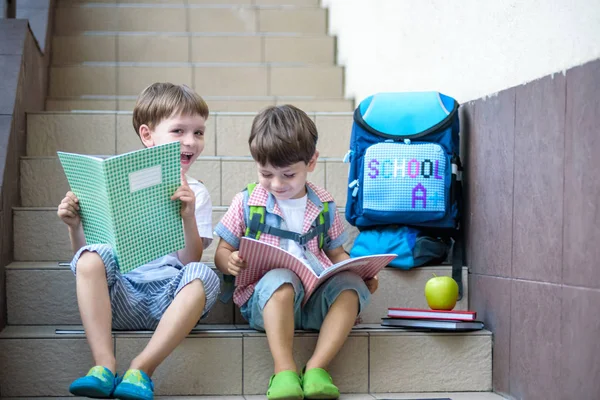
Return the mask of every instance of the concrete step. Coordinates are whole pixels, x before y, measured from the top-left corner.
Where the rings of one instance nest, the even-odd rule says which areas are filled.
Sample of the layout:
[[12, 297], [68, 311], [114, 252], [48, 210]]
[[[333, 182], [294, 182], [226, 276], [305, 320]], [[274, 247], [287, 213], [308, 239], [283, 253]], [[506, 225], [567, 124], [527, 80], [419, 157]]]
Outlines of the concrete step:
[[[235, 195], [249, 183], [257, 181], [257, 175], [255, 163], [251, 157], [216, 157], [202, 156], [191, 166], [189, 175], [203, 182], [210, 194], [213, 206], [228, 206]], [[25, 207], [50, 207], [57, 206], [63, 198], [69, 187], [61, 165], [57, 157], [23, 157], [21, 161], [21, 167], [20, 171], [21, 181], [20, 191], [21, 195], [21, 205]], [[310, 181], [330, 191], [339, 207], [345, 207], [347, 195], [347, 177], [349, 164], [343, 163], [341, 159], [324, 158], [317, 162], [317, 167], [308, 177]]]
[[[366, 325], [354, 329], [341, 351], [330, 366], [330, 372], [342, 392], [347, 393], [486, 391], [491, 391], [491, 363], [492, 335], [487, 331], [468, 333], [419, 333]], [[241, 326], [204, 326], [202, 331], [191, 333], [154, 374], [157, 395], [242, 395], [264, 394], [273, 367], [265, 335]], [[0, 364], [11, 366], [0, 370], [0, 397], [68, 396], [68, 386], [73, 379], [84, 374], [92, 364], [90, 352], [83, 333], [57, 334], [56, 328], [80, 330], [78, 326], [57, 327], [53, 326], [8, 326], [0, 335]], [[114, 332], [114, 344], [120, 370], [142, 349], [149, 340], [150, 332]], [[295, 340], [295, 357], [299, 366], [304, 365], [315, 347], [316, 333], [297, 332]]]
[[86, 62], [183, 62], [206, 63], [300, 63], [333, 65], [335, 61], [335, 39], [329, 36], [299, 35], [231, 34], [207, 34], [144, 32], [119, 32], [115, 33], [95, 32], [88, 32], [73, 36], [54, 36], [52, 44], [52, 65], [65, 65]]
[[118, 3], [81, 3], [61, 4], [55, 9], [54, 34], [59, 36], [70, 35], [87, 31], [149, 31], [172, 32], [229, 32], [252, 33], [256, 32], [281, 33], [326, 34], [327, 26], [327, 11], [312, 4], [308, 6], [262, 5], [220, 5], [190, 4], [186, 1], [158, 4]]
[[[360, 394], [356, 393], [350, 394], [342, 394], [339, 400], [391, 400], [389, 399], [400, 400], [406, 399], [409, 400], [431, 398], [435, 398], [440, 399], [440, 395], [446, 398], [452, 397], [452, 400], [502, 400], [506, 398], [492, 392], [430, 392], [428, 393], [421, 392], [417, 393], [368, 393]], [[154, 396], [160, 400], [216, 400], [211, 396]], [[244, 396], [221, 396], [218, 400], [265, 400], [268, 398], [264, 395], [248, 395]], [[78, 397], [30, 397], [29, 400], [66, 400]], [[22, 398], [12, 398], [6, 397], [1, 400], [22, 400]]]
[[[63, 112], [53, 112], [31, 113], [27, 115], [27, 156], [56, 156], [56, 151], [63, 151], [90, 154], [112, 155], [140, 149], [142, 145], [132, 126], [132, 114], [128, 112], [107, 112], [102, 111], [77, 113]], [[205, 148], [200, 158], [211, 156], [244, 157], [249, 155], [247, 140], [255, 113], [212, 113], [206, 122], [205, 141]], [[353, 119], [351, 112], [332, 113], [308, 112], [309, 116], [314, 119], [319, 135], [318, 149], [321, 158], [343, 158], [349, 147]]]
[[[52, 262], [14, 262], [6, 267], [7, 324], [12, 325], [40, 325], [81, 324], [75, 293], [75, 279], [67, 263]], [[434, 274], [438, 276], [451, 276], [451, 266], [447, 265], [420, 267], [409, 271], [387, 268], [380, 273], [380, 285], [378, 290], [372, 297], [371, 303], [361, 314], [362, 323], [380, 323], [382, 317], [386, 316], [388, 307], [392, 306], [416, 308], [428, 308], [423, 291], [426, 283]], [[201, 324], [242, 324], [246, 323], [235, 305], [231, 302], [225, 304], [218, 302]], [[462, 300], [457, 303], [455, 310], [466, 310], [468, 306], [468, 272], [466, 266], [463, 270], [463, 280], [465, 292]]]
[[[502, 400], [506, 398], [492, 392], [430, 392], [408, 393], [363, 393], [341, 394], [339, 400], [398, 400], [433, 399], [450, 398], [453, 400]], [[159, 400], [215, 400], [215, 396], [154, 396]], [[246, 395], [244, 396], [220, 396], [217, 400], [267, 400], [266, 395]], [[28, 400], [68, 400], [79, 397], [29, 397]], [[6, 397], [1, 400], [22, 400], [22, 398], [13, 397], [15, 398]]]
[[336, 66], [303, 65], [299, 64], [227, 63], [220, 64], [200, 63], [86, 63], [68, 66], [54, 66], [50, 68], [49, 75], [50, 79], [48, 96], [53, 97], [121, 95], [137, 96], [150, 82], [165, 81], [188, 85], [204, 96], [308, 96], [332, 98], [341, 98], [343, 94], [343, 68]]
[[[289, 97], [276, 97], [272, 96], [256, 97], [227, 97], [203, 96], [209, 105], [211, 113], [218, 112], [257, 112], [266, 107], [272, 105], [293, 104], [307, 112], [351, 112], [354, 108], [354, 101], [350, 99], [336, 98]], [[55, 97], [46, 99], [46, 111], [74, 111], [78, 112], [93, 111], [132, 111], [135, 104], [135, 96], [92, 96], [91, 98], [85, 97]]]

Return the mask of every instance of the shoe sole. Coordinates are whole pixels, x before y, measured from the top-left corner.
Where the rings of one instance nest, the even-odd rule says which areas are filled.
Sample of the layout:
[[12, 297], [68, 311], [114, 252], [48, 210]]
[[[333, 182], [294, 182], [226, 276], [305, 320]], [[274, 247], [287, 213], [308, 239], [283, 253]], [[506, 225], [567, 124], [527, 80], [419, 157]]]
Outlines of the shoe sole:
[[339, 398], [341, 396], [337, 395], [326, 395], [320, 394], [318, 395], [305, 395], [304, 399], [307, 400], [334, 400]]
[[126, 389], [122, 389], [117, 391], [116, 389], [114, 393], [113, 394], [114, 399], [129, 400], [151, 399], [154, 397], [149, 398], [147, 397], [141, 397], [138, 392], [130, 391]]
[[268, 400], [303, 400], [304, 398], [305, 397], [294, 395], [289, 395], [291, 396], [273, 397], [267, 397]]
[[304, 395], [304, 399], [307, 400], [334, 400], [339, 398], [341, 394], [326, 394], [321, 391], [317, 390], [313, 390], [313, 392], [309, 394], [307, 394], [305, 390]]
[[76, 396], [94, 398], [99, 398], [104, 399], [112, 397], [105, 392], [97, 388], [81, 386], [82, 387], [72, 387], [69, 389], [70, 393]]

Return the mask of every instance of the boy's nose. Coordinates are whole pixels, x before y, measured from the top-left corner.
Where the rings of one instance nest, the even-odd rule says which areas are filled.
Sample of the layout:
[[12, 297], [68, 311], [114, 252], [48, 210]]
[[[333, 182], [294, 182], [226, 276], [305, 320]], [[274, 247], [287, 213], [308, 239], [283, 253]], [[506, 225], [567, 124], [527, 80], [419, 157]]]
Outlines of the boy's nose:
[[182, 137], [181, 142], [183, 145], [190, 146], [194, 143], [194, 140], [193, 133], [188, 133]]
[[282, 188], [282, 182], [278, 177], [277, 179], [276, 177], [272, 179], [272, 184], [273, 189], [277, 190], [281, 188]]

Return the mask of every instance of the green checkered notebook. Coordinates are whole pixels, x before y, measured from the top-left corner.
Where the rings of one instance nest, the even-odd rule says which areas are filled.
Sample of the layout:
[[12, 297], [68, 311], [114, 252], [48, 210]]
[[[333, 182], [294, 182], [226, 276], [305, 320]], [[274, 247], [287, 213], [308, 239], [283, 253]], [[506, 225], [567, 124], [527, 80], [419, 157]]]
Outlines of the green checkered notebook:
[[180, 165], [180, 142], [175, 142], [119, 155], [104, 159], [87, 155], [57, 152], [70, 186], [80, 202], [80, 213], [87, 244], [110, 244], [113, 248], [122, 273], [126, 273], [152, 260], [183, 248], [185, 244], [180, 213], [181, 202], [169, 199], [181, 184]]

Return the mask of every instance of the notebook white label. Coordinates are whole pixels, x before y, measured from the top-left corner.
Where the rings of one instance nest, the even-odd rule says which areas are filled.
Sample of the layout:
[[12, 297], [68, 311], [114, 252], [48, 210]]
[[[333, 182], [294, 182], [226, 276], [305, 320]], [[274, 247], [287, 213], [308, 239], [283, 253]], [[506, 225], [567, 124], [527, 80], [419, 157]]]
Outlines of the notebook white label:
[[130, 190], [132, 193], [137, 191], [157, 185], [162, 183], [162, 169], [161, 165], [146, 168], [129, 174], [129, 180]]

